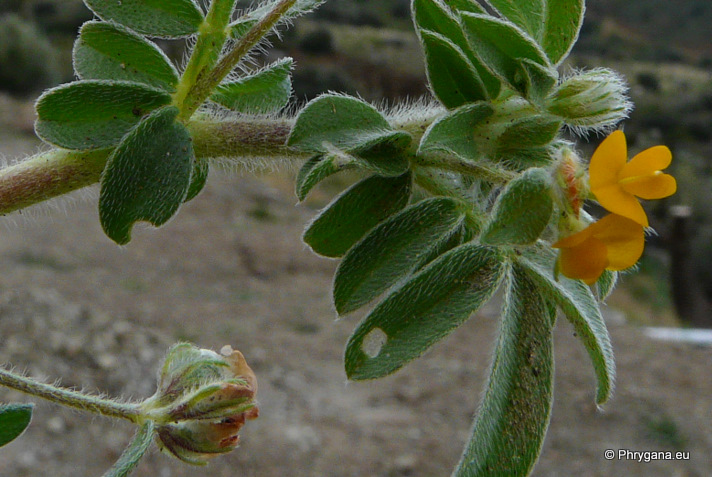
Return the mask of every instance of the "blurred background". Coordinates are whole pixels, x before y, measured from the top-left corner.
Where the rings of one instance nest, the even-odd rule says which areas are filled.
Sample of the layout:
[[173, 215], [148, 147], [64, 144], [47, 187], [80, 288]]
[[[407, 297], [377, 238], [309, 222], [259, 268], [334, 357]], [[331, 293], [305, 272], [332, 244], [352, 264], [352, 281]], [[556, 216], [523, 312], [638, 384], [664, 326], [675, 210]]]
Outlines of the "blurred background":
[[[499, 314], [493, 303], [422, 359], [392, 377], [375, 383], [345, 385], [340, 353], [356, 318], [335, 322], [328, 292], [336, 263], [315, 256], [299, 241], [304, 225], [350, 178], [337, 177], [318, 189], [306, 203], [294, 207], [293, 170], [261, 175], [212, 173], [207, 189], [160, 230], [140, 229], [129, 246], [119, 249], [101, 233], [96, 210], [96, 191], [92, 189], [2, 219], [0, 247], [0, 362], [18, 365], [36, 377], [63, 378], [65, 384], [133, 398], [153, 393], [153, 370], [166, 347], [182, 338], [218, 350], [226, 341], [244, 352], [260, 379], [261, 418], [245, 427], [242, 448], [197, 473], [155, 453], [140, 466], [137, 475], [297, 475], [412, 476], [448, 475], [464, 445], [486, 372]], [[660, 143], [673, 149], [672, 173], [678, 179], [678, 194], [648, 208], [656, 234], [650, 237], [638, 273], [625, 275], [605, 310], [619, 361], [617, 397], [601, 411], [594, 406], [594, 381], [589, 360], [564, 319], [557, 328], [557, 383], [552, 425], [536, 475], [712, 476], [712, 403], [712, 352], [708, 345], [677, 341], [655, 341], [645, 335], [647, 327], [712, 328], [712, 3], [707, 0], [590, 0], [581, 36], [563, 72], [606, 65], [627, 77], [635, 109], [624, 125], [631, 154]], [[410, 0], [331, 0], [275, 39], [264, 62], [286, 55], [295, 58], [294, 99], [302, 103], [324, 91], [340, 91], [382, 104], [395, 104], [427, 95], [422, 57], [409, 17]], [[6, 163], [35, 152], [42, 146], [33, 134], [34, 101], [44, 88], [72, 80], [71, 50], [79, 25], [93, 17], [80, 0], [0, 0], [0, 155]], [[27, 436], [0, 451], [0, 475], [79, 475], [99, 475], [120, 452], [132, 429], [41, 404]], [[604, 460], [604, 449], [690, 451], [690, 461], [642, 463]], [[186, 48], [183, 41], [159, 41], [160, 46], [180, 65]], [[0, 389], [0, 401], [26, 399]], [[602, 138], [590, 137], [584, 152], [588, 155]]]

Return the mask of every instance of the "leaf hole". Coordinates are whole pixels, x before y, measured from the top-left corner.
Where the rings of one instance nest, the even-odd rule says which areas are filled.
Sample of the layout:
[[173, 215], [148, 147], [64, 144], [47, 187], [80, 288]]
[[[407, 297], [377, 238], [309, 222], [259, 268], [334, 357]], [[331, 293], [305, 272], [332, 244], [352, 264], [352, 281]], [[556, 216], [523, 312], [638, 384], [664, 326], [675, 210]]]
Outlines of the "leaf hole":
[[362, 351], [370, 358], [376, 358], [380, 353], [388, 338], [385, 332], [379, 328], [373, 328], [364, 338], [362, 344]]

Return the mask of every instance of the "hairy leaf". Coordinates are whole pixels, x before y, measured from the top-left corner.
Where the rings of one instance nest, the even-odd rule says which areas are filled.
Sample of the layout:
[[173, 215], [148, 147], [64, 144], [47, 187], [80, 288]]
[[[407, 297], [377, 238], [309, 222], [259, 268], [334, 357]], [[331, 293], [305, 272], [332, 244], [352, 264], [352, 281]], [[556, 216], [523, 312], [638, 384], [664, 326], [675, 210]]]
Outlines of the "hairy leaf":
[[325, 94], [310, 102], [299, 114], [288, 139], [288, 145], [302, 151], [320, 153], [330, 152], [331, 149], [335, 148], [347, 151], [371, 142], [375, 139], [391, 134], [392, 129], [387, 120], [372, 106], [356, 98], [331, 94]]
[[348, 252], [336, 271], [333, 289], [335, 308], [340, 315], [357, 309], [374, 299], [418, 268], [426, 257], [443, 242], [448, 240], [464, 221], [465, 215], [460, 204], [450, 198], [431, 198], [414, 204], [394, 215], [376, 227]]
[[19, 437], [26, 429], [29, 425], [31, 420], [34, 404], [5, 404], [0, 406], [0, 448]]
[[583, 22], [585, 6], [585, 0], [547, 0], [547, 6], [543, 38], [541, 42], [543, 48], [550, 60], [554, 64], [560, 64], [566, 57], [577, 40]]
[[[234, 22], [229, 26], [230, 36], [233, 38], [240, 38], [250, 30], [258, 21], [275, 8], [279, 0], [274, 0], [244, 13]], [[290, 21], [315, 9], [326, 0], [297, 0], [287, 13], [282, 17], [282, 21]]]
[[444, 3], [452, 10], [456, 12], [468, 12], [472, 13], [485, 14], [486, 10], [475, 0], [443, 0], [443, 4]]
[[544, 53], [536, 43], [515, 25], [488, 15], [463, 13], [462, 22], [466, 33], [473, 49], [482, 62], [496, 75], [506, 82], [515, 90], [526, 95], [529, 84], [527, 74], [521, 63], [524, 58], [549, 69], [550, 65]]
[[523, 30], [542, 47], [553, 64], [558, 64], [563, 60], [575, 42], [582, 24], [584, 8], [584, 0], [487, 0], [500, 14]]
[[[435, 46], [430, 59], [427, 55], [428, 44], [423, 36], [424, 31], [441, 35], [455, 46], [456, 59], [452, 60], [457, 67], [462, 56], [469, 65], [467, 69], [468, 75], [474, 74], [476, 78], [476, 83], [468, 88], [475, 88], [482, 89], [483, 99], [496, 98], [500, 91], [501, 82], [489, 72], [472, 50], [457, 19], [438, 3], [430, 0], [413, 0], [413, 16], [417, 30], [420, 35], [426, 49], [426, 66], [430, 78], [431, 70], [436, 73], [437, 55], [438, 46]], [[453, 55], [452, 50], [445, 48], [448, 54]], [[456, 74], [453, 68], [452, 75]]]
[[101, 19], [114, 21], [144, 35], [165, 38], [176, 38], [188, 36], [197, 32], [204, 18], [200, 8], [193, 0], [84, 0], [87, 6]]
[[117, 145], [125, 134], [139, 122], [150, 111], [170, 103], [172, 97], [167, 93], [138, 83], [96, 80], [89, 80], [70, 83], [50, 90], [41, 96], [36, 105], [38, 117], [35, 126], [36, 134], [46, 142], [66, 149], [81, 150], [107, 148]]
[[605, 301], [612, 292], [616, 285], [618, 280], [618, 272], [606, 270], [605, 269], [603, 273], [596, 283], [597, 287], [598, 300], [602, 302]]
[[519, 62], [525, 75], [525, 96], [529, 98], [537, 104], [544, 105], [546, 100], [556, 85], [558, 78], [558, 73], [556, 69], [547, 67], [528, 59], [524, 59]]
[[194, 158], [192, 162], [192, 167], [189, 186], [184, 202], [188, 202], [197, 196], [203, 189], [206, 185], [209, 173], [209, 163], [207, 160]]
[[464, 104], [488, 99], [488, 95], [483, 83], [476, 71], [459, 48], [445, 37], [423, 29], [421, 33], [425, 55], [428, 80], [434, 94], [443, 105], [450, 109], [456, 108]]
[[409, 161], [405, 154], [409, 147], [412, 141], [412, 136], [406, 132], [402, 131], [393, 131], [374, 138], [354, 148], [349, 152], [356, 157], [363, 167], [372, 171], [382, 176], [396, 176], [401, 175], [407, 171], [409, 167]]
[[553, 398], [554, 359], [552, 330], [554, 310], [540, 293], [535, 282], [515, 264], [508, 277], [503, 315], [489, 379], [472, 431], [470, 440], [455, 472], [454, 476], [529, 476], [541, 451], [549, 422]]
[[601, 405], [609, 399], [613, 391], [615, 372], [615, 363], [609, 335], [598, 304], [589, 287], [579, 280], [572, 280], [565, 277], [554, 277], [556, 254], [549, 246], [543, 245], [530, 250], [519, 257], [519, 262], [526, 270], [539, 287], [541, 293], [546, 293], [562, 310], [575, 329], [578, 336], [587, 350], [592, 361], [598, 383], [596, 402]]
[[81, 79], [125, 80], [144, 84], [170, 92], [174, 91], [179, 79], [178, 73], [166, 55], [152, 42], [124, 27], [113, 23], [90, 21], [83, 25], [74, 46], [73, 54], [75, 71]]
[[495, 8], [499, 14], [516, 25], [528, 34], [533, 39], [539, 42], [543, 36], [544, 23], [543, 21], [546, 11], [546, 6], [547, 0], [487, 0], [490, 5]]
[[264, 69], [235, 81], [220, 85], [210, 99], [230, 109], [249, 114], [266, 114], [278, 111], [288, 103], [291, 92], [291, 83], [290, 72], [293, 62], [292, 58], [285, 58], [276, 62]]
[[561, 119], [543, 115], [532, 115], [525, 118], [517, 120], [513, 120], [507, 127], [497, 140], [497, 147], [499, 151], [513, 150], [548, 145], [555, 139], [562, 125]]
[[106, 235], [119, 244], [128, 244], [133, 224], [138, 221], [147, 221], [156, 226], [162, 225], [172, 217], [186, 198], [190, 182], [194, 158], [190, 135], [185, 127], [176, 120], [179, 110], [174, 107], [166, 107], [156, 111], [143, 120], [137, 127], [128, 134], [108, 159], [106, 168], [102, 176], [99, 204], [100, 219]]
[[329, 176], [338, 172], [355, 166], [357, 162], [355, 158], [346, 154], [319, 154], [306, 161], [300, 169], [296, 178], [296, 194], [300, 202], [303, 201], [314, 186]]
[[503, 265], [502, 258], [493, 250], [471, 243], [467, 243], [451, 250], [424, 268], [388, 296], [360, 323], [348, 342], [345, 354], [346, 373], [349, 379], [358, 380], [379, 378], [392, 373], [423, 353], [432, 345], [449, 334], [490, 298], [497, 288], [502, 276]]
[[550, 173], [544, 169], [536, 168], [531, 168], [509, 183], [498, 197], [492, 211], [490, 220], [486, 225], [480, 240], [484, 243], [495, 245], [525, 245], [535, 243], [550, 221], [553, 210], [552, 186]]
[[305, 231], [303, 239], [316, 253], [329, 257], [341, 257], [371, 229], [391, 215], [406, 206], [411, 195], [412, 178], [411, 174], [404, 174], [399, 177], [388, 177], [372, 176], [359, 182], [340, 195], [321, 211]]
[[488, 103], [476, 103], [466, 105], [451, 112], [435, 121], [428, 129], [421, 140], [419, 152], [438, 151], [452, 153], [465, 160], [475, 161], [480, 158], [481, 154], [475, 141], [473, 131], [495, 112]]

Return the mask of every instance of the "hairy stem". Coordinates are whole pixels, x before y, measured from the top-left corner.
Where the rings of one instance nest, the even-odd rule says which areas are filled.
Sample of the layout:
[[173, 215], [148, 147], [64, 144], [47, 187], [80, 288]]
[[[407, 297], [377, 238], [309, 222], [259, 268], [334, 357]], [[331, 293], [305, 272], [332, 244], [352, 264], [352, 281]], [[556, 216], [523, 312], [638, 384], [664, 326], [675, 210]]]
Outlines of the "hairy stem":
[[205, 19], [200, 27], [196, 43], [176, 91], [173, 102], [181, 110], [181, 119], [188, 120], [195, 110], [186, 105], [186, 101], [191, 104], [191, 93], [197, 82], [211, 71], [217, 62], [227, 37], [227, 28], [236, 0], [214, 0]]
[[190, 90], [181, 109], [180, 119], [187, 120], [197, 110], [223, 80], [238, 64], [245, 56], [275, 25], [279, 20], [294, 4], [297, 0], [282, 0], [271, 11], [249, 30], [217, 64], [214, 69], [207, 74], [198, 78]]
[[14, 389], [30, 395], [50, 401], [54, 403], [98, 414], [109, 417], [122, 418], [135, 423], [140, 421], [140, 409], [137, 404], [123, 403], [90, 395], [40, 382], [4, 369], [0, 368], [0, 385]]
[[[73, 151], [52, 149], [0, 170], [0, 214], [7, 214], [99, 182], [101, 175], [111, 151]], [[187, 125], [191, 133], [196, 157], [203, 160], [221, 158], [248, 167], [257, 163], [293, 161], [300, 162], [308, 157], [289, 150], [285, 145], [287, 136], [291, 130], [292, 122], [286, 119], [266, 120], [220, 121], [198, 118]]]

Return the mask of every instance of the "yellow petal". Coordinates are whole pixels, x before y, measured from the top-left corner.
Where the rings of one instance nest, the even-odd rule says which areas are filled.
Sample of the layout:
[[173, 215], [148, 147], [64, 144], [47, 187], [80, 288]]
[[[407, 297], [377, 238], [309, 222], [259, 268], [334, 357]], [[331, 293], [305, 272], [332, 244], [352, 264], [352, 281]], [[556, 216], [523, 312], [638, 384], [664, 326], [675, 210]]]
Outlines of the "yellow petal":
[[623, 190], [627, 192], [643, 199], [661, 199], [673, 195], [677, 189], [676, 179], [670, 175], [662, 173], [640, 177], [633, 181], [621, 183]]
[[644, 229], [640, 224], [627, 218], [614, 214], [610, 214], [600, 220], [593, 225], [593, 238], [601, 241], [606, 246], [608, 262], [606, 268], [610, 270], [622, 270], [635, 265], [643, 253], [644, 245]]
[[552, 245], [552, 248], [569, 248], [574, 247], [579, 245], [587, 239], [592, 236], [593, 230], [590, 225], [588, 227], [574, 234], [561, 239]]
[[575, 247], [565, 248], [561, 249], [559, 257], [559, 271], [565, 276], [574, 279], [580, 279], [589, 284], [594, 283], [600, 276], [606, 267], [608, 262], [607, 255], [607, 247], [603, 242], [593, 237], [590, 237]]
[[646, 228], [649, 224], [646, 213], [640, 203], [631, 193], [627, 192], [617, 183], [615, 184], [592, 191], [601, 206], [610, 212], [631, 219]]
[[665, 146], [656, 146], [645, 150], [635, 156], [627, 163], [624, 166], [620, 172], [619, 179], [624, 179], [639, 176], [646, 176], [666, 168], [671, 164], [672, 156], [670, 149]]
[[591, 159], [589, 167], [589, 181], [591, 189], [595, 194], [595, 189], [618, 183], [619, 174], [625, 165], [627, 160], [627, 150], [625, 134], [621, 131], [614, 131], [601, 143], [595, 151]]

